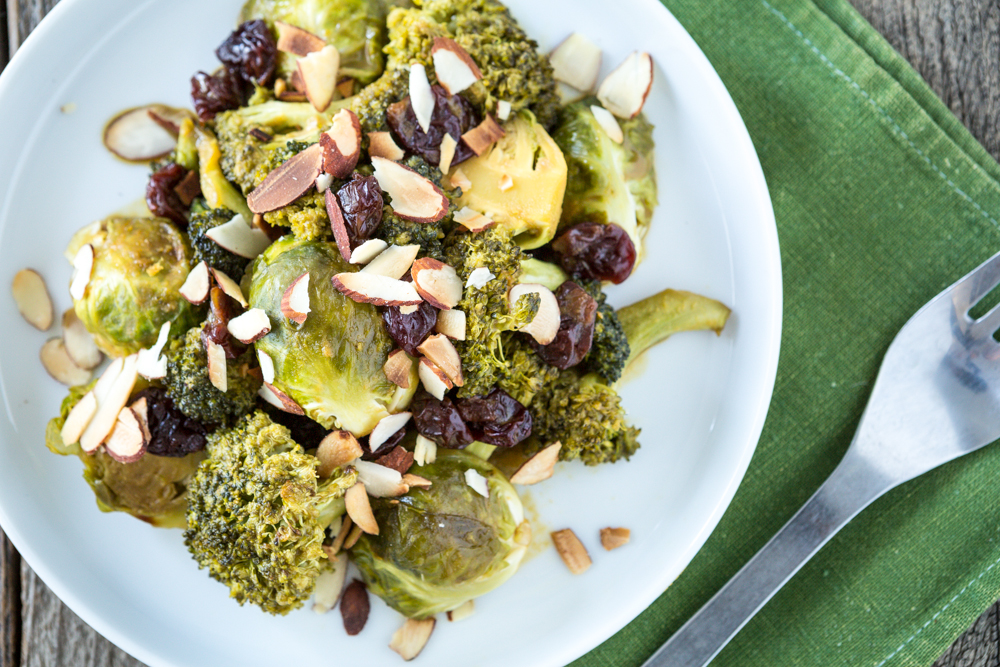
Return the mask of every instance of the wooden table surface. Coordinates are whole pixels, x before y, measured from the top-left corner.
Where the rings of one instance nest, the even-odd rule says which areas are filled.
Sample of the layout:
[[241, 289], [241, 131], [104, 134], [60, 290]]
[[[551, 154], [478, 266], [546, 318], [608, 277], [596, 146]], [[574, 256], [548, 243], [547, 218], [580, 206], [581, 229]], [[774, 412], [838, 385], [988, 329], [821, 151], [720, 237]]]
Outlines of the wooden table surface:
[[[1000, 0], [850, 0], [859, 11], [909, 61], [964, 124], [996, 159], [1000, 156]], [[29, 568], [0, 531], [0, 667], [143, 667], [140, 663], [105, 640], [65, 607]], [[1000, 602], [996, 603], [975, 622], [932, 667], [1000, 667]], [[59, 0], [6, 0], [6, 7], [0, 7], [0, 24], [8, 24], [6, 36], [0, 30], [0, 68], [7, 64], [8, 56]]]

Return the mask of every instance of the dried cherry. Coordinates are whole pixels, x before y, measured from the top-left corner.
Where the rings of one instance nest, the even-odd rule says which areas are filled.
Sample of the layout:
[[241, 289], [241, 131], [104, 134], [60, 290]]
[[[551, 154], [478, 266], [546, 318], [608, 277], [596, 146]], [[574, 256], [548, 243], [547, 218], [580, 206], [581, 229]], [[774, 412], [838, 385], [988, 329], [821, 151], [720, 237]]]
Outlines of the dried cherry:
[[460, 399], [456, 402], [458, 411], [476, 440], [500, 447], [511, 447], [521, 442], [532, 433], [532, 417], [523, 405], [500, 388], [495, 387], [485, 396]]
[[146, 205], [154, 215], [170, 219], [183, 230], [187, 228], [188, 220], [185, 214], [189, 207], [185, 206], [175, 190], [188, 173], [185, 168], [175, 163], [171, 162], [151, 175], [146, 187]]
[[210, 311], [203, 327], [201, 335], [203, 344], [210, 340], [224, 349], [227, 359], [236, 359], [245, 352], [246, 346], [233, 337], [228, 331], [228, 322], [242, 312], [242, 308], [236, 300], [224, 293], [221, 289], [216, 287], [211, 290], [210, 297]]
[[387, 452], [377, 457], [374, 462], [385, 467], [390, 468], [405, 475], [414, 462], [414, 455], [402, 446], [395, 446]]
[[390, 337], [403, 349], [412, 356], [419, 356], [417, 348], [430, 334], [434, 329], [437, 319], [437, 310], [427, 302], [422, 302], [414, 313], [402, 314], [399, 306], [388, 306], [382, 309], [382, 316]]
[[212, 120], [218, 112], [239, 108], [249, 97], [248, 85], [240, 76], [223, 66], [217, 73], [211, 75], [201, 71], [197, 72], [191, 79], [191, 93], [195, 109], [200, 120], [207, 122]]
[[351, 246], [355, 247], [373, 236], [381, 224], [384, 203], [378, 182], [374, 176], [363, 176], [355, 171], [351, 179], [336, 192], [337, 200], [340, 205]]
[[259, 406], [269, 417], [272, 421], [289, 429], [293, 440], [307, 450], [317, 448], [322, 440], [329, 432], [323, 426], [306, 416], [288, 413], [261, 400]]
[[541, 358], [548, 364], [564, 370], [580, 363], [589, 351], [592, 343], [598, 305], [595, 299], [577, 284], [571, 281], [565, 281], [555, 292], [561, 315], [560, 326], [555, 339], [548, 346], [535, 344], [535, 348]]
[[216, 54], [220, 61], [226, 65], [227, 69], [247, 83], [265, 86], [269, 84], [275, 72], [278, 55], [277, 45], [265, 21], [259, 19], [245, 22], [238, 26], [218, 48]]
[[476, 155], [461, 139], [462, 135], [479, 124], [480, 119], [473, 105], [467, 100], [459, 95], [451, 96], [439, 85], [435, 85], [431, 87], [435, 98], [435, 105], [428, 130], [425, 134], [418, 122], [409, 97], [389, 106], [387, 113], [387, 122], [397, 140], [404, 149], [411, 153], [421, 156], [429, 163], [436, 166], [440, 163], [440, 144], [446, 133], [452, 136], [458, 143], [451, 164], [456, 165]]
[[186, 416], [178, 410], [163, 388], [149, 387], [135, 394], [134, 400], [146, 399], [146, 418], [150, 436], [147, 452], [156, 456], [173, 457], [182, 457], [205, 448], [208, 429], [198, 421]]
[[411, 403], [411, 409], [418, 433], [444, 447], [454, 449], [460, 449], [465, 447], [476, 439], [459, 413], [456, 405], [447, 397], [440, 401], [425, 391], [420, 390]]
[[606, 280], [620, 285], [630, 274], [636, 261], [636, 248], [628, 234], [619, 225], [583, 222], [569, 228], [552, 243], [552, 247], [559, 256], [562, 267], [575, 278], [590, 280]]

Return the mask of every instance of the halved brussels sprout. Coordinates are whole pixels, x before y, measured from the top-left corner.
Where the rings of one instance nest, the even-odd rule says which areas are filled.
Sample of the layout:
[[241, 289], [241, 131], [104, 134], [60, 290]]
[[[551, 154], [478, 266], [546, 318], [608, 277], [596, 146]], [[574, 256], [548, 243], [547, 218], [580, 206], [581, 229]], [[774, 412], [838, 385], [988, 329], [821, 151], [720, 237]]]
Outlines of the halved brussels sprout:
[[[484, 460], [463, 451], [439, 451], [435, 463], [411, 468], [410, 472], [430, 480], [433, 484], [427, 488], [414, 488], [397, 499], [372, 499], [372, 505], [380, 535], [364, 535], [351, 551], [352, 557], [369, 589], [393, 608], [411, 618], [425, 618], [457, 607], [496, 588], [516, 572], [530, 540], [530, 527], [524, 519], [522, 504], [514, 488], [499, 470]], [[490, 497], [483, 497], [469, 483], [467, 476], [469, 469], [485, 478]]]

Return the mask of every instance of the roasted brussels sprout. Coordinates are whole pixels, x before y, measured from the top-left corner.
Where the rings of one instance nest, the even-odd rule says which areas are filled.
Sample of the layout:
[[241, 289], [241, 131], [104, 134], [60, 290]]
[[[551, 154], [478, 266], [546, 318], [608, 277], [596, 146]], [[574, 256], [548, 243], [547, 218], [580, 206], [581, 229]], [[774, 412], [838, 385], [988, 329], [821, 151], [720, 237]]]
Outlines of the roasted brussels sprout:
[[[383, 367], [394, 345], [387, 332], [380, 314], [374, 306], [354, 302], [334, 288], [331, 282], [333, 275], [357, 269], [344, 262], [335, 244], [284, 237], [268, 248], [251, 266], [250, 306], [266, 310], [273, 327], [271, 332], [256, 343], [257, 349], [271, 356], [275, 369], [275, 386], [296, 401], [311, 418], [328, 428], [346, 429], [358, 436], [368, 434], [380, 419], [408, 404], [418, 384], [414, 370], [409, 389], [400, 389], [386, 378]], [[305, 272], [309, 273], [310, 314], [301, 326], [282, 316], [280, 306], [283, 293], [294, 280]]]
[[[434, 463], [413, 468], [409, 471], [432, 481], [431, 487], [413, 489], [397, 499], [373, 499], [372, 504], [380, 535], [364, 535], [351, 553], [369, 589], [393, 608], [411, 618], [424, 618], [453, 609], [498, 587], [517, 570], [530, 540], [530, 526], [524, 519], [522, 504], [514, 488], [497, 468], [480, 458], [462, 451], [439, 451]], [[487, 485], [489, 497], [484, 497], [470, 485], [467, 474], [483, 476]]]
[[192, 253], [182, 233], [168, 220], [161, 218], [117, 218], [113, 217], [87, 226], [75, 234], [65, 254], [72, 259], [81, 247], [88, 244], [94, 248], [94, 261], [90, 280], [81, 299], [74, 299], [75, 311], [100, 348], [112, 357], [128, 355], [155, 343], [160, 329], [165, 322], [172, 322], [172, 330], [178, 334], [197, 323], [196, 310], [178, 291], [188, 275]]

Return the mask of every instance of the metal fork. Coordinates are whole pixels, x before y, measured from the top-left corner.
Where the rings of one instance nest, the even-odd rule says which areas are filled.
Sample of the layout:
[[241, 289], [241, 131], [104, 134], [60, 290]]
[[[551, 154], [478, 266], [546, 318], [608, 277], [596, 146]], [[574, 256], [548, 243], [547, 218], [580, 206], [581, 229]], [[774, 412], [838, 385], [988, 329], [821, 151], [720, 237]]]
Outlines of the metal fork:
[[844, 525], [880, 496], [900, 484], [1000, 438], [1000, 346], [992, 336], [1000, 327], [1000, 304], [976, 320], [969, 316], [969, 310], [1000, 283], [1000, 252], [924, 305], [901, 329], [887, 350], [863, 416], [844, 458], [823, 485], [788, 522], [721, 590], [678, 630], [642, 667], [699, 667], [708, 664], [759, 609]]

